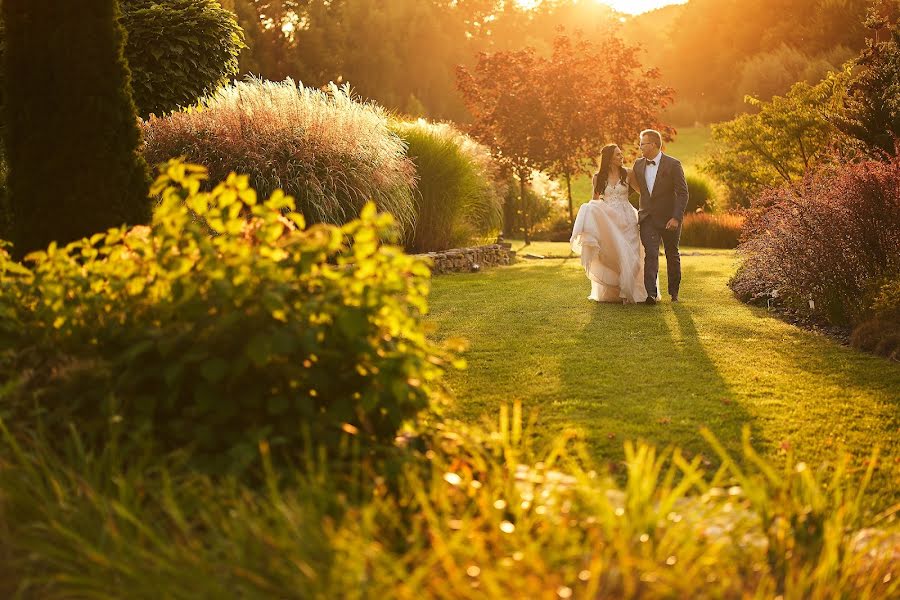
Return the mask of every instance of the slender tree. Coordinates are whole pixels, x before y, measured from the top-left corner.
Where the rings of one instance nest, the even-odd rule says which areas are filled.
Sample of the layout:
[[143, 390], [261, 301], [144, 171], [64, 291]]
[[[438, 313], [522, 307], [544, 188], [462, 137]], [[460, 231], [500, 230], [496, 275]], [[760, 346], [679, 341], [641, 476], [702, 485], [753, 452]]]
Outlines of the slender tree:
[[573, 219], [573, 201], [570, 182], [575, 175], [590, 170], [604, 145], [611, 142], [622, 144], [627, 140], [635, 140], [640, 130], [651, 127], [661, 130], [668, 139], [675, 130], [661, 123], [658, 114], [672, 99], [673, 89], [657, 84], [659, 74], [655, 69], [643, 70], [637, 55], [638, 49], [626, 45], [614, 36], [608, 36], [599, 44], [577, 34], [571, 37], [560, 33], [554, 41], [551, 56], [541, 64], [542, 70], [534, 79], [542, 89], [548, 123], [546, 129], [545, 163], [549, 174], [562, 178], [566, 185], [570, 224]]
[[[481, 53], [473, 72], [462, 66], [457, 69], [457, 85], [474, 120], [471, 130], [472, 135], [490, 148], [493, 155], [512, 170], [519, 183], [519, 206], [523, 213], [525, 242], [530, 242], [530, 222], [526, 190], [533, 171], [544, 167], [549, 123], [546, 114], [547, 103], [536, 80], [544, 70], [544, 59], [537, 56], [532, 47], [509, 52]], [[505, 234], [509, 236], [512, 232], [507, 230], [512, 222], [509, 211], [514, 209], [508, 202], [505, 207], [504, 224]]]
[[640, 129], [652, 126], [663, 131], [667, 138], [675, 130], [659, 122], [658, 112], [671, 100], [674, 91], [657, 83], [658, 71], [643, 69], [637, 56], [638, 48], [627, 46], [612, 35], [599, 44], [578, 35], [569, 37], [560, 33], [554, 41], [552, 51], [547, 57], [539, 56], [534, 48], [527, 47], [521, 50], [481, 54], [474, 69], [458, 68], [458, 87], [474, 120], [472, 134], [491, 148], [495, 156], [510, 166], [518, 178], [521, 191], [519, 205], [525, 225], [527, 242], [530, 222], [524, 189], [533, 169], [545, 170], [566, 182], [570, 222], [574, 214], [570, 179], [590, 168], [605, 143], [635, 140]]
[[60, 2], [56, 0], [3, 0], [2, 10], [6, 28], [6, 145], [9, 168], [10, 205], [12, 209], [14, 250], [17, 257], [55, 241], [65, 243], [116, 226], [146, 222], [150, 215], [148, 167], [139, 154], [140, 134], [130, 88], [130, 74], [123, 55], [124, 41], [117, 0], [82, 0], [78, 2]]

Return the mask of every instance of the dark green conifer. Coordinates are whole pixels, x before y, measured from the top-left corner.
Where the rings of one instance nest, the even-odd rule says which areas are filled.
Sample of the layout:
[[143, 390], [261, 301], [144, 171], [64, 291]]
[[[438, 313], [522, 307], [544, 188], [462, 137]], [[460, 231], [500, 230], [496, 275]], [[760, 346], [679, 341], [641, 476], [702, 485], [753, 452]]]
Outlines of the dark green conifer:
[[123, 55], [124, 34], [119, 22], [118, 0], [3, 0], [2, 7], [6, 36], [5, 142], [9, 167], [9, 204], [12, 210], [14, 252], [18, 256], [47, 246], [52, 240], [63, 244], [117, 225], [145, 223], [150, 218], [149, 175], [146, 163], [139, 154], [140, 134], [130, 88], [130, 74]]

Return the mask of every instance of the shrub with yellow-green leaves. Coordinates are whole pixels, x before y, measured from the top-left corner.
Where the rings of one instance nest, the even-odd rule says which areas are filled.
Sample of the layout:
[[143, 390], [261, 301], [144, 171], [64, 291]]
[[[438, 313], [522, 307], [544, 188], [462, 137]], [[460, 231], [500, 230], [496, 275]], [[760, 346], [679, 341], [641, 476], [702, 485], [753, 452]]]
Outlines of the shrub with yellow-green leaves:
[[450, 352], [426, 339], [422, 323], [429, 283], [428, 265], [383, 242], [396, 231], [392, 217], [367, 206], [359, 218], [341, 227], [325, 225], [306, 226], [290, 198], [277, 191], [267, 201], [259, 201], [247, 178], [233, 174], [209, 192], [201, 191], [204, 169], [170, 160], [151, 192], [162, 197], [150, 227], [110, 230], [70, 244], [30, 254], [23, 266], [0, 256], [0, 314], [5, 325], [0, 331], [6, 350], [0, 368], [18, 376], [6, 387], [0, 412], [14, 415], [13, 423], [25, 425], [39, 422], [51, 431], [63, 431], [71, 421], [90, 438], [102, 440], [111, 422], [123, 424], [132, 435], [149, 435], [162, 448], [192, 447], [199, 463], [214, 469], [237, 469], [255, 457], [259, 440], [266, 439], [274, 451], [289, 450], [304, 441], [331, 446], [344, 430], [357, 432], [364, 445], [392, 441], [401, 424], [429, 405], [430, 397], [441, 395], [441, 373], [452, 358]]

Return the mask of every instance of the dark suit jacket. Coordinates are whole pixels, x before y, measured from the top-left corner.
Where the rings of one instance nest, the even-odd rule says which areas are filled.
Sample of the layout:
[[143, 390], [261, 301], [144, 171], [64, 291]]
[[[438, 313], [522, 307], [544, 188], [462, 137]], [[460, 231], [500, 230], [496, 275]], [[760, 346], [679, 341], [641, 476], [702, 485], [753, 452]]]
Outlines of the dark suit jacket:
[[648, 217], [656, 227], [664, 228], [669, 219], [674, 218], [682, 223], [688, 200], [688, 190], [683, 168], [679, 161], [665, 154], [661, 154], [652, 196], [648, 189], [645, 176], [646, 164], [647, 160], [642, 157], [635, 162], [633, 169], [640, 188], [639, 221], [642, 225]]

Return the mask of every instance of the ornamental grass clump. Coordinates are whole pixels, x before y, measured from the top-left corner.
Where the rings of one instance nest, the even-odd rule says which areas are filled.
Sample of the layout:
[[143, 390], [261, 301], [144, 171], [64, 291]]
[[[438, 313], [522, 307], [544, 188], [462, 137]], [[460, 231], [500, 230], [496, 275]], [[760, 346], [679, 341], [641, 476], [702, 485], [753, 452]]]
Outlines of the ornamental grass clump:
[[249, 175], [251, 186], [266, 197], [279, 188], [296, 199], [298, 209], [310, 223], [343, 224], [357, 217], [366, 202], [373, 201], [379, 210], [390, 213], [405, 233], [413, 230], [417, 210], [413, 194], [415, 169], [407, 157], [405, 144], [389, 130], [387, 113], [376, 104], [358, 102], [351, 97], [349, 88], [332, 85], [325, 91], [295, 85], [290, 79], [280, 83], [251, 79], [221, 89], [200, 103], [200, 107], [160, 118], [151, 117], [143, 126], [145, 139], [144, 155], [151, 164], [164, 162], [177, 156], [207, 167], [213, 181], [223, 180], [232, 171]]
[[685, 246], [691, 246], [713, 248], [737, 248], [745, 218], [741, 215], [734, 213], [713, 214], [702, 212], [685, 214], [680, 243]]
[[840, 170], [828, 170], [808, 175], [795, 186], [769, 189], [757, 199], [744, 230], [744, 240], [739, 249], [743, 262], [730, 285], [740, 299], [747, 301], [772, 301], [817, 319], [841, 326], [851, 326], [868, 315], [872, 298], [872, 289], [877, 283], [900, 276], [900, 158], [887, 162], [874, 161], [842, 165]]
[[502, 206], [506, 183], [488, 149], [448, 124], [432, 124], [420, 119], [414, 122], [395, 123], [392, 128], [408, 146], [408, 155], [416, 166], [418, 211], [415, 228], [411, 236], [407, 236], [406, 247], [415, 252], [439, 251], [468, 245], [497, 232], [501, 225]]
[[72, 422], [97, 446], [107, 442], [110, 422], [123, 422], [128, 433], [164, 449], [192, 449], [195, 464], [214, 471], [239, 471], [257, 456], [257, 443], [264, 438], [279, 455], [289, 454], [307, 442], [333, 449], [344, 430], [353, 430], [364, 447], [372, 451], [391, 443], [402, 424], [439, 400], [442, 394], [441, 375], [454, 359], [446, 349], [426, 339], [422, 319], [427, 309], [429, 266], [386, 243], [394, 228], [393, 218], [366, 204], [359, 218], [340, 227], [322, 224], [307, 227], [290, 198], [278, 191], [262, 202], [243, 176], [232, 175], [208, 192], [201, 191], [205, 170], [171, 160], [152, 190], [162, 197], [150, 227], [110, 230], [60, 248], [55, 244], [28, 257], [25, 268], [0, 252], [0, 361], [6, 383], [0, 412], [22, 427], [40, 426], [62, 437]]

